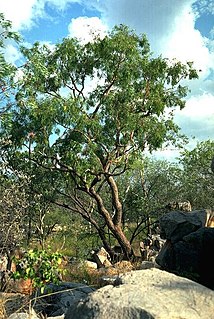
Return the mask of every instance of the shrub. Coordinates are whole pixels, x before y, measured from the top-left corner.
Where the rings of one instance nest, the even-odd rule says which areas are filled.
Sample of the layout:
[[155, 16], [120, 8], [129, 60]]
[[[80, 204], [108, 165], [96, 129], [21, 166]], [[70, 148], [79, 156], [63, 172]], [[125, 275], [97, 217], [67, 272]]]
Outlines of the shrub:
[[44, 286], [48, 283], [58, 283], [60, 280], [60, 274], [64, 273], [61, 266], [62, 262], [62, 254], [58, 253], [59, 252], [53, 253], [46, 250], [40, 250], [36, 248], [35, 249], [31, 249], [25, 253], [23, 257], [19, 259], [15, 257], [13, 260], [16, 266], [16, 271], [12, 273], [12, 278], [16, 280], [21, 278], [26, 279], [31, 279], [34, 288], [41, 288], [41, 290], [44, 290]]

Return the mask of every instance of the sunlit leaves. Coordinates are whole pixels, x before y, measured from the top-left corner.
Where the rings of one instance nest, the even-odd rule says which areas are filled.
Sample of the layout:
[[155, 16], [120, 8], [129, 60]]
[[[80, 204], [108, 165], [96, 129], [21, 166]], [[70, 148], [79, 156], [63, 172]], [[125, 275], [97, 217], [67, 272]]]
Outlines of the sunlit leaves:
[[212, 208], [214, 203], [213, 197], [214, 185], [214, 180], [213, 173], [211, 170], [211, 162], [213, 157], [214, 151], [214, 141], [208, 140], [199, 143], [199, 141], [193, 150], [187, 150], [183, 151], [180, 160], [180, 164], [182, 165], [184, 172], [184, 176], [183, 183], [186, 194], [187, 193], [192, 204], [195, 209], [206, 208]]
[[26, 279], [30, 279], [34, 288], [40, 288], [44, 290], [45, 285], [49, 283], [59, 283], [59, 275], [64, 271], [60, 267], [62, 260], [62, 255], [57, 252], [53, 253], [47, 250], [31, 249], [25, 253], [23, 257], [19, 259], [15, 257], [13, 261], [16, 265], [17, 269], [12, 275], [12, 279], [19, 279], [21, 278]]
[[[97, 38], [93, 43], [81, 44], [76, 39], [66, 38], [60, 43], [53, 47], [36, 43], [30, 48], [21, 48], [27, 63], [23, 66], [23, 76], [20, 80], [16, 100], [18, 108], [14, 114], [13, 123], [10, 127], [16, 134], [14, 141], [20, 136], [28, 144], [28, 132], [34, 132], [33, 147], [33, 155], [38, 158], [39, 151], [47, 156], [47, 166], [50, 167], [50, 159], [58, 153], [61, 159], [61, 164], [64, 169], [73, 168], [72, 174], [77, 174], [80, 180], [84, 181], [84, 171], [88, 171], [92, 181], [96, 174], [104, 173], [107, 169], [109, 173], [117, 172], [128, 165], [135, 156], [135, 151], [156, 150], [169, 141], [173, 143], [177, 142], [181, 136], [177, 126], [173, 124], [173, 112], [176, 107], [184, 108], [187, 88], [182, 85], [182, 80], [198, 77], [191, 63], [184, 65], [177, 61], [170, 61], [161, 57], [152, 57], [148, 41], [145, 35], [138, 35], [125, 25], [115, 26], [107, 36], [102, 39]], [[43, 156], [41, 165], [45, 165], [45, 157]], [[23, 132], [18, 133], [23, 125]]]
[[8, 251], [12, 250], [17, 246], [23, 243], [25, 236], [26, 211], [28, 210], [29, 206], [29, 197], [26, 191], [26, 188], [29, 182], [29, 178], [21, 174], [17, 171], [13, 171], [7, 166], [7, 162], [3, 162], [3, 158], [1, 156], [0, 171], [0, 211], [1, 217], [0, 234], [1, 238], [0, 249], [3, 251]]
[[4, 47], [5, 39], [13, 39], [18, 42], [20, 39], [20, 35], [19, 35], [15, 32], [11, 31], [12, 27], [12, 25], [11, 21], [7, 20], [2, 12], [1, 14], [0, 12], [0, 32], [1, 30], [0, 37], [0, 46], [1, 48]]
[[12, 31], [12, 25], [10, 21], [5, 19], [4, 15], [0, 12], [0, 115], [5, 114], [8, 110], [12, 108], [13, 104], [14, 84], [13, 78], [17, 69], [16, 68], [15, 66], [10, 63], [7, 62], [5, 58], [5, 49], [6, 43], [11, 42], [15, 42], [13, 43], [19, 42], [20, 38], [18, 34], [17, 33]]
[[46, 200], [80, 215], [96, 229], [105, 247], [109, 250], [105, 229], [120, 243], [126, 256], [130, 256], [132, 252], [130, 243], [122, 229], [123, 207], [117, 184], [124, 173], [133, 168], [133, 163], [146, 151], [156, 150], [169, 143], [176, 145], [184, 140], [173, 120], [174, 111], [177, 107], [184, 108], [187, 90], [182, 81], [198, 77], [191, 63], [185, 65], [177, 61], [170, 61], [161, 57], [153, 57], [146, 36], [137, 34], [126, 26], [122, 25], [113, 28], [111, 32], [102, 39], [97, 38], [91, 43], [83, 44], [72, 38], [66, 38], [54, 46], [36, 43], [30, 48], [21, 48], [25, 63], [21, 69], [22, 75], [18, 80], [14, 100], [16, 108], [4, 121], [2, 127], [2, 140], [10, 139], [11, 143], [7, 144], [7, 150], [10, 155], [10, 163], [31, 176], [31, 190], [44, 196]]

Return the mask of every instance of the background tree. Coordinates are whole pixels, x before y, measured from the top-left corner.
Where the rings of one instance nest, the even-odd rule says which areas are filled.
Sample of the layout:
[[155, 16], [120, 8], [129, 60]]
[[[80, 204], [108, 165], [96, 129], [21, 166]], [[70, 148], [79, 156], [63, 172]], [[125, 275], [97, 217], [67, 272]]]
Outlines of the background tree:
[[5, 45], [8, 43], [13, 41], [13, 45], [14, 44], [20, 41], [20, 37], [17, 33], [12, 31], [12, 25], [10, 21], [5, 19], [4, 15], [0, 12], [0, 119], [14, 104], [14, 100], [12, 97], [14, 89], [14, 76], [17, 69], [15, 66], [8, 62], [5, 58]]
[[[104, 246], [111, 255], [113, 254], [108, 238], [109, 232], [121, 247], [126, 257], [130, 257], [133, 253], [129, 238], [125, 234], [122, 227], [123, 213], [123, 202], [118, 189], [118, 180], [127, 170], [131, 169], [133, 162], [146, 150], [152, 151], [158, 149], [165, 143], [172, 143], [178, 145], [183, 142], [178, 128], [173, 121], [173, 112], [176, 107], [184, 108], [188, 88], [182, 85], [182, 79], [192, 79], [197, 77], [196, 71], [192, 68], [192, 63], [184, 65], [176, 61], [169, 61], [161, 57], [153, 58], [145, 35], [139, 36], [125, 26], [115, 27], [104, 39], [94, 39], [92, 43], [82, 44], [73, 38], [66, 38], [53, 50], [36, 42], [31, 49], [21, 48], [26, 61], [16, 94], [17, 107], [13, 114], [13, 118], [4, 120], [2, 132], [10, 135], [16, 149], [13, 153], [14, 158], [21, 153], [23, 160], [18, 166], [24, 170], [29, 161], [34, 175], [42, 177], [38, 186], [42, 189], [48, 200], [79, 215], [93, 227], [99, 235]], [[38, 191], [34, 182], [34, 191]], [[47, 178], [52, 182], [47, 185]]]
[[25, 191], [28, 180], [27, 176], [20, 175], [17, 171], [11, 172], [13, 171], [8, 172], [2, 162], [0, 168], [1, 168], [0, 181], [0, 212], [1, 216], [0, 233], [0, 252], [7, 255], [8, 261], [7, 267], [10, 271], [11, 263], [11, 259], [14, 253], [15, 249], [20, 247], [26, 239], [25, 234], [25, 224], [27, 212], [29, 205], [29, 200], [28, 196]]
[[[0, 235], [0, 252], [6, 254], [8, 259], [7, 268], [10, 270], [13, 251], [23, 243], [25, 237], [24, 233], [25, 227], [25, 216], [29, 205], [28, 200], [28, 196], [25, 191], [25, 188], [28, 183], [28, 178], [23, 174], [21, 174], [16, 170], [9, 166], [7, 159], [7, 150], [4, 148], [12, 143], [7, 134], [2, 138], [0, 138], [0, 212], [1, 216]], [[14, 96], [15, 84], [14, 79], [17, 69], [17, 68], [6, 60], [5, 55], [5, 48], [8, 43], [13, 43], [13, 46], [20, 41], [20, 37], [16, 32], [12, 31], [12, 23], [8, 20], [5, 19], [4, 14], [0, 13], [0, 128], [4, 117], [10, 118], [12, 109], [15, 101]]]
[[187, 200], [186, 195], [182, 190], [182, 180], [183, 172], [177, 163], [172, 163], [165, 160], [159, 160], [147, 157], [134, 166], [134, 170], [130, 173], [128, 182], [129, 188], [126, 194], [123, 207], [124, 207], [124, 219], [127, 226], [129, 223], [131, 230], [131, 243], [140, 233], [142, 238], [151, 235], [152, 228], [154, 230], [154, 225], [162, 214], [166, 212], [165, 207], [169, 202], [176, 201], [183, 201]]
[[29, 193], [29, 207], [27, 213], [25, 217], [26, 222], [25, 229], [27, 234], [25, 242], [26, 246], [30, 246], [34, 241], [40, 245], [41, 249], [45, 249], [48, 244], [48, 240], [50, 236], [52, 236], [56, 229], [60, 229], [61, 225], [63, 225], [60, 218], [61, 212], [49, 202], [45, 200], [42, 194], [35, 194]]
[[182, 154], [180, 159], [180, 163], [184, 172], [182, 181], [183, 185], [182, 189], [186, 194], [192, 205], [193, 209], [214, 208], [214, 200], [213, 196], [214, 188], [214, 181], [213, 174], [211, 170], [211, 164], [213, 156], [214, 142], [210, 140], [208, 140], [198, 143], [194, 149], [190, 151], [186, 149]]

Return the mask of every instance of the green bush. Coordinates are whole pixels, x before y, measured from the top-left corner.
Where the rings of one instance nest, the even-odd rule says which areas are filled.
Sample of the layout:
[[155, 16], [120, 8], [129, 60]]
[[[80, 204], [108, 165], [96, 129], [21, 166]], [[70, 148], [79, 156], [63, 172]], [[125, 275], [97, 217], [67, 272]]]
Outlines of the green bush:
[[59, 277], [64, 271], [60, 266], [62, 263], [62, 254], [58, 253], [59, 252], [53, 253], [46, 250], [40, 250], [36, 248], [35, 249], [31, 249], [25, 253], [23, 257], [19, 259], [15, 257], [13, 260], [16, 266], [16, 271], [12, 275], [13, 279], [21, 279], [19, 278], [28, 279], [32, 279], [32, 284], [34, 288], [41, 288], [42, 291], [47, 283], [57, 283], [60, 281]]

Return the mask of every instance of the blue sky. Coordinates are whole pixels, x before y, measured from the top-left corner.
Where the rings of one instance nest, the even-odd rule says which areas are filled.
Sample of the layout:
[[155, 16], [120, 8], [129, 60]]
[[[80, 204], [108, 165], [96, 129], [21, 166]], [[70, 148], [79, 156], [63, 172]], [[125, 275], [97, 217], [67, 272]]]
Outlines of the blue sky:
[[[187, 98], [186, 106], [183, 110], [176, 113], [175, 121], [190, 138], [189, 148], [194, 147], [196, 142], [214, 138], [214, 0], [90, 0], [0, 0], [0, 12], [4, 13], [6, 18], [12, 21], [14, 29], [20, 32], [27, 44], [36, 41], [41, 41], [54, 44], [67, 36], [75, 36], [85, 41], [90, 40], [90, 30], [97, 30], [98, 33], [103, 34], [117, 24], [123, 23], [129, 26], [137, 32], [146, 34], [151, 45], [151, 49], [156, 56], [162, 53], [162, 57], [175, 58], [183, 62], [193, 61], [196, 68], [201, 70], [199, 79], [193, 82], [187, 83], [192, 91]], [[7, 59], [12, 62], [17, 63], [20, 57], [19, 52], [10, 44], [6, 51]], [[158, 154], [169, 158], [175, 156], [175, 151], [165, 150]]]

